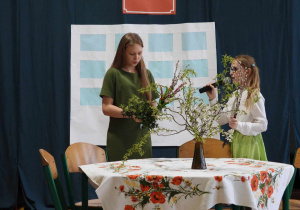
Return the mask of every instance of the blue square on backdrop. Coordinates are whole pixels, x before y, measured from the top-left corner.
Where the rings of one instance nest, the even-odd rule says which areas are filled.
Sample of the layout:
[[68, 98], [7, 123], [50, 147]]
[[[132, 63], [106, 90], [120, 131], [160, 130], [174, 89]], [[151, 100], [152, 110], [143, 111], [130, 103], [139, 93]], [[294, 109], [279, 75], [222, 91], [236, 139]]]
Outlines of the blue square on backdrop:
[[105, 61], [93, 60], [81, 60], [80, 63], [80, 78], [91, 78], [100, 79], [104, 78], [106, 71], [105, 67], [106, 69]]
[[154, 78], [173, 78], [173, 61], [149, 61], [148, 64], [149, 69], [151, 72]]
[[100, 106], [102, 105], [102, 98], [98, 95], [100, 95], [101, 88], [80, 88], [80, 105]]
[[200, 94], [199, 89], [203, 87], [194, 87], [196, 88], [196, 92], [194, 94], [195, 97], [199, 97], [199, 98], [204, 100], [202, 101], [206, 104], [209, 104], [209, 99], [206, 93], [204, 93]]
[[121, 39], [125, 34], [126, 33], [122, 33], [118, 34], [115, 34], [115, 51], [117, 51], [118, 46]]
[[80, 50], [83, 51], [106, 51], [106, 35], [104, 34], [81, 34], [80, 37]]
[[173, 52], [173, 34], [149, 34], [148, 44], [149, 48], [149, 52]]
[[188, 32], [186, 33], [182, 33], [182, 51], [203, 50], [205, 50], [207, 49], [206, 38], [206, 32]]
[[182, 69], [186, 68], [187, 67], [189, 69], [195, 69], [193, 70], [197, 73], [197, 77], [208, 77], [208, 60], [206, 59], [200, 59], [196, 60], [183, 60], [182, 63]]

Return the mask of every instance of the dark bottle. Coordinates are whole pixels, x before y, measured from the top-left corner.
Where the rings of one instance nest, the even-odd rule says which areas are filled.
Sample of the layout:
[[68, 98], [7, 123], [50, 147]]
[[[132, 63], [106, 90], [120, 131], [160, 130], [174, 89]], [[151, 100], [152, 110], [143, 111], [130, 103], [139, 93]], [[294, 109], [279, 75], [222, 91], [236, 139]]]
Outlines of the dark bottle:
[[193, 160], [192, 165], [192, 169], [205, 169], [207, 168], [206, 165], [204, 154], [203, 142], [196, 142], [195, 145]]

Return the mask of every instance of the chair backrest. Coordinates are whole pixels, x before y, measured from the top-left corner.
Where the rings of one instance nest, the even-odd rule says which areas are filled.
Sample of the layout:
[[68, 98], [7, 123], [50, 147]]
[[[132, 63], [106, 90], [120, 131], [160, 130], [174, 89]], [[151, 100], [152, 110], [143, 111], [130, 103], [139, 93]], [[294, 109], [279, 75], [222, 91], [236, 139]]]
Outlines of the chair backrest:
[[298, 168], [299, 170], [300, 166], [300, 148], [298, 148], [296, 152], [295, 157], [294, 164], [295, 168]]
[[[205, 158], [231, 158], [231, 147], [227, 144], [226, 144], [223, 149], [223, 141], [218, 140], [218, 139], [211, 138], [207, 138], [205, 139], [204, 148], [204, 154]], [[178, 157], [181, 158], [193, 158], [195, 145], [194, 140], [191, 140], [181, 145], [178, 150]]]
[[67, 207], [65, 199], [61, 185], [59, 179], [56, 164], [53, 156], [45, 150], [43, 149], [39, 149], [40, 154], [44, 172], [46, 179], [50, 192], [54, 206], [56, 210], [60, 210], [67, 209]]
[[79, 142], [80, 143], [75, 143], [71, 145], [66, 149], [65, 154], [70, 173], [78, 172], [82, 172], [81, 171], [79, 167], [80, 165], [84, 165], [103, 162], [106, 162], [106, 156], [105, 151], [101, 148], [95, 145], [87, 143]]
[[71, 145], [67, 148], [65, 152], [62, 156], [62, 159], [67, 188], [70, 205], [72, 210], [76, 209], [75, 205], [73, 189], [70, 176], [70, 173], [82, 173], [82, 184], [81, 188], [82, 196], [82, 209], [88, 209], [88, 177], [80, 170], [79, 165], [95, 164], [94, 163], [106, 162], [106, 156], [105, 151], [101, 148], [95, 145], [87, 143], [79, 142]]
[[49, 166], [50, 168], [53, 179], [57, 179], [58, 176], [56, 164], [54, 158], [50, 153], [43, 149], [39, 149], [39, 150], [41, 157], [42, 165], [45, 166]]

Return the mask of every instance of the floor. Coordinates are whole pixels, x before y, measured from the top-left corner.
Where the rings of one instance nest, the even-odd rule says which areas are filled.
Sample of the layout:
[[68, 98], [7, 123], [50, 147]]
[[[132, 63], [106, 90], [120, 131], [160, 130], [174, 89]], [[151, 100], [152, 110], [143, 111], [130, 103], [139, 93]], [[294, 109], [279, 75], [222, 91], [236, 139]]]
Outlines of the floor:
[[[24, 201], [24, 199], [20, 198], [18, 198], [18, 203], [15, 209], [13, 210], [30, 210], [30, 209], [26, 204]], [[300, 200], [300, 189], [298, 189], [294, 188], [292, 192], [291, 199], [293, 199]], [[291, 208], [290, 210], [292, 210]]]
[[292, 193], [291, 198], [292, 199], [300, 200], [300, 189], [293, 189]]

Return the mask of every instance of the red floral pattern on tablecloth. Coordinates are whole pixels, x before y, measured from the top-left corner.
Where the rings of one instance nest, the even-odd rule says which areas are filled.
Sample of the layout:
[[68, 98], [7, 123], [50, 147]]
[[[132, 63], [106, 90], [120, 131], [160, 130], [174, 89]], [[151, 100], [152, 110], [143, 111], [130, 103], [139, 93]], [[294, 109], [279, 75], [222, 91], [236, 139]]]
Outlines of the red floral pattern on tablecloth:
[[257, 207], [259, 207], [262, 209], [268, 209], [268, 206], [269, 202], [274, 202], [274, 198], [272, 196], [276, 187], [276, 178], [281, 175], [283, 168], [278, 169], [280, 170], [275, 171], [275, 170], [271, 168], [267, 170], [269, 171], [260, 171], [260, 172], [253, 175], [250, 180], [252, 192], [257, 196], [258, 196], [258, 202]]
[[[119, 194], [124, 194], [126, 198], [129, 198], [132, 203], [131, 205], [127, 204], [124, 206], [124, 210], [142, 208], [149, 203], [155, 204], [155, 208], [159, 209], [160, 204], [167, 202], [172, 205], [179, 201], [182, 197], [186, 198], [186, 196], [192, 197], [195, 196], [200, 196], [204, 194], [210, 193], [210, 192], [199, 190], [199, 184], [195, 185], [192, 184], [191, 180], [185, 179], [181, 176], [170, 177], [158, 175], [142, 175], [139, 174], [135, 175], [126, 175], [123, 182], [128, 183], [127, 186], [121, 185], [117, 187]], [[221, 178], [219, 182], [223, 180]], [[139, 188], [135, 187], [139, 185]], [[134, 184], [131, 183], [134, 182]]]
[[[279, 168], [279, 169], [275, 170], [272, 168], [268, 168], [267, 170], [263, 170], [258, 173], [252, 174], [251, 178], [249, 177], [247, 178], [243, 176], [241, 178], [241, 182], [246, 183], [250, 178], [250, 184], [253, 194], [254, 192], [255, 197], [257, 197], [258, 201], [257, 207], [261, 209], [268, 209], [268, 206], [269, 202], [274, 202], [274, 198], [272, 196], [276, 187], [276, 178], [282, 174], [283, 167]], [[223, 161], [230, 165], [237, 165], [250, 167], [255, 168], [260, 168], [267, 164], [265, 163], [267, 162], [258, 162], [251, 160], [238, 159], [236, 160]], [[215, 178], [216, 180], [220, 178]]]

